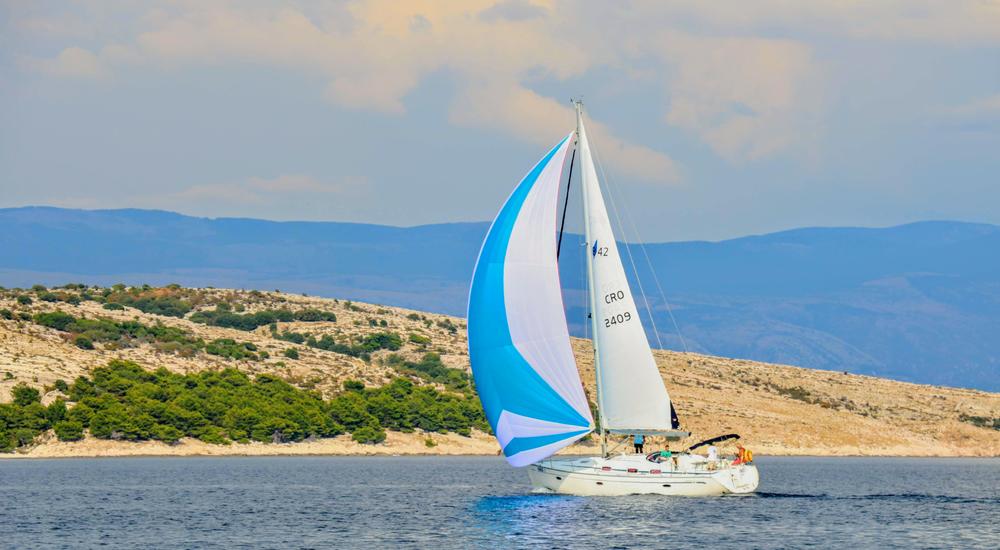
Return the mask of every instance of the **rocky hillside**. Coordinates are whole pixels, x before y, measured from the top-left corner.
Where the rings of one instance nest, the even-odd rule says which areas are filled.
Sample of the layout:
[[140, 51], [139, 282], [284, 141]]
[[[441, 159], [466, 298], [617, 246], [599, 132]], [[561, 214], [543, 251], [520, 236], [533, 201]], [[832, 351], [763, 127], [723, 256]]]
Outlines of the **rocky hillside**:
[[[446, 391], [452, 369], [469, 369], [463, 319], [391, 307], [273, 292], [179, 288], [88, 288], [74, 285], [63, 289], [0, 290], [0, 402], [10, 401], [12, 388], [21, 383], [44, 389], [43, 404], [62, 396], [57, 381], [70, 381], [113, 359], [127, 359], [149, 368], [164, 367], [179, 374], [232, 367], [253, 375], [269, 372], [297, 386], [332, 396], [341, 391], [345, 380], [359, 380], [369, 387], [378, 387], [401, 375]], [[740, 432], [752, 448], [763, 454], [1000, 456], [1000, 393], [910, 384], [872, 377], [658, 350], [656, 356], [685, 428], [694, 432], [693, 439], [728, 432]], [[233, 445], [226, 453], [494, 452], [497, 446], [477, 431], [470, 439], [453, 434], [439, 437], [443, 445], [433, 446], [423, 435], [394, 433], [381, 445], [301, 443], [286, 445]], [[150, 443], [99, 442], [56, 443], [50, 435], [28, 455], [119, 454], [215, 454], [220, 447], [192, 441], [170, 446]], [[587, 390], [593, 396], [593, 366], [589, 341], [573, 340]], [[111, 334], [94, 322], [109, 320], [114, 326], [145, 327], [137, 333]], [[77, 325], [94, 326], [85, 335], [64, 330], [67, 318], [87, 320]]]
[[[644, 284], [659, 334], [646, 325], [650, 338], [662, 340], [667, 347], [723, 356], [875, 376], [910, 382], [1000, 391], [1000, 264], [1000, 225], [937, 221], [882, 228], [805, 228], [714, 242], [647, 243], [635, 248], [637, 273], [627, 270], [633, 290]], [[488, 223], [440, 224], [408, 228], [331, 222], [277, 222], [250, 219], [198, 218], [168, 212], [139, 210], [78, 210], [40, 207], [0, 209], [0, 281], [11, 287], [84, 281], [92, 284], [178, 282], [188, 286], [274, 288], [458, 315], [465, 313], [469, 281]], [[560, 264], [571, 334], [584, 335], [587, 315], [582, 237], [566, 234]], [[661, 281], [673, 307], [664, 302], [656, 281]], [[675, 318], [684, 337], [684, 346], [673, 328]]]

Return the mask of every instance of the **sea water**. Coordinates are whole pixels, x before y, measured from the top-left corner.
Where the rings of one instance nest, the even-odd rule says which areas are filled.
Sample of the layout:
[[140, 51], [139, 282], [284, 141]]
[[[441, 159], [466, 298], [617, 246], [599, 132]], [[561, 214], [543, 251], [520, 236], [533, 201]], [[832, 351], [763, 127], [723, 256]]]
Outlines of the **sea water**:
[[228, 458], [144, 458], [0, 460], [0, 547], [283, 548], [693, 548], [708, 550], [715, 548], [1000, 548], [1000, 459], [760, 458], [757, 462], [762, 476], [758, 494], [712, 498], [628, 497], [584, 497], [532, 494], [525, 471], [511, 468], [497, 457], [288, 457]]

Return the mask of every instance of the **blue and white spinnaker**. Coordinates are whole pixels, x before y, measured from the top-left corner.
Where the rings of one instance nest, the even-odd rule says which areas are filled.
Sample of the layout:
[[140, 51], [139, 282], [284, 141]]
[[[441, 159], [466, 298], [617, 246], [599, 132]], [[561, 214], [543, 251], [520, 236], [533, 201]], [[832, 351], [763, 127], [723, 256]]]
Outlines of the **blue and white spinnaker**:
[[588, 434], [593, 428], [593, 421], [571, 348], [561, 293], [556, 254], [556, 214], [562, 171], [574, 134], [570, 134], [551, 150], [523, 179], [505, 203], [486, 236], [476, 266], [470, 291], [468, 322], [470, 358], [476, 386], [488, 420], [509, 463], [514, 466], [524, 466], [541, 460]]

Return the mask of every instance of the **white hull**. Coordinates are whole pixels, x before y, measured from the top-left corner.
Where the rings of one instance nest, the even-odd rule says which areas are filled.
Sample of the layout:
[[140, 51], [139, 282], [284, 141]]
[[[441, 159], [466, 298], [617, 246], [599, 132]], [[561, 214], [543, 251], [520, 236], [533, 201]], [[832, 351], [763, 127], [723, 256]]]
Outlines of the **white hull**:
[[715, 496], [727, 494], [744, 494], [753, 492], [758, 486], [759, 478], [756, 467], [752, 464], [733, 465], [727, 460], [709, 460], [698, 455], [678, 455], [676, 461], [670, 459], [662, 463], [649, 462], [643, 455], [620, 455], [607, 458], [594, 457], [550, 459], [539, 462], [528, 467], [529, 477], [536, 490], [585, 496], [619, 496], [637, 494], [651, 494], [677, 496]]

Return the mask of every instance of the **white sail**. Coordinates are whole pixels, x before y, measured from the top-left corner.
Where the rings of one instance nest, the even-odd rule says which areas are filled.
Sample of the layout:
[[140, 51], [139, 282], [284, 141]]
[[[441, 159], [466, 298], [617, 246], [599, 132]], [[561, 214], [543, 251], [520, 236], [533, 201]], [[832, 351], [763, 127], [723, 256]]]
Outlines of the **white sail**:
[[635, 433], [660, 433], [672, 430], [670, 399], [656, 365], [627, 280], [599, 183], [582, 118], [578, 110], [579, 145], [586, 240], [589, 247], [591, 308], [598, 388], [598, 404], [602, 425], [607, 431]]

